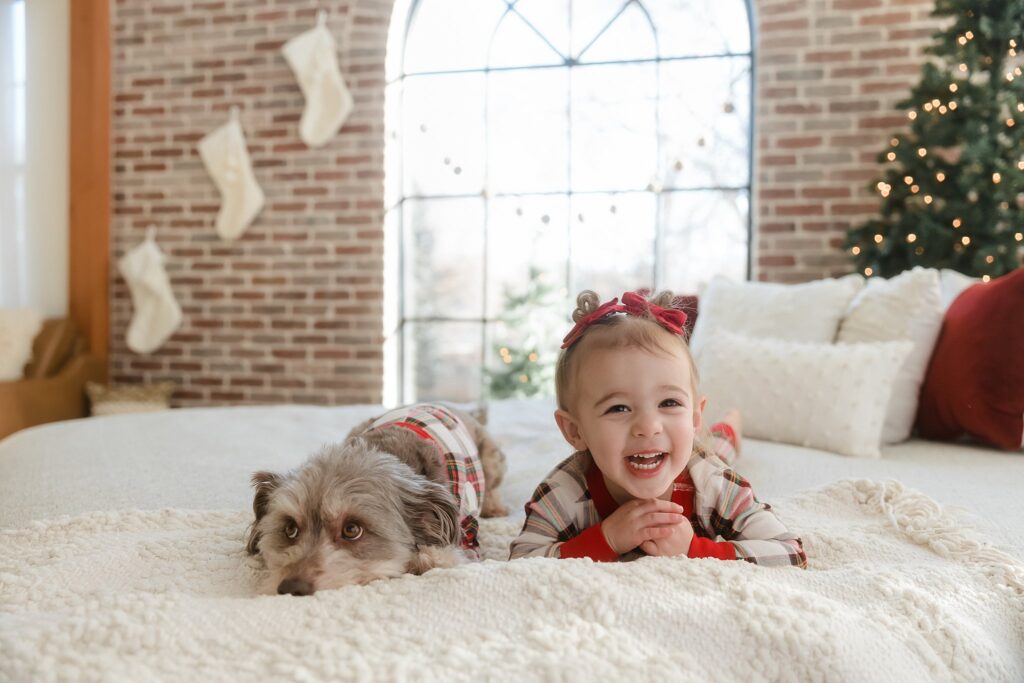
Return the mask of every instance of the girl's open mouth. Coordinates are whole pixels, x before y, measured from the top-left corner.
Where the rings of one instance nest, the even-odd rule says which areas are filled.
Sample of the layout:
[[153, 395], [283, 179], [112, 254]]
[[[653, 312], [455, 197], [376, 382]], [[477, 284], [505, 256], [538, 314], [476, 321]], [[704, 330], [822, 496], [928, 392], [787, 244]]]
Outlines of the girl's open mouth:
[[666, 458], [667, 453], [663, 452], [649, 453], [635, 454], [627, 457], [626, 459], [633, 474], [637, 476], [651, 476], [657, 473]]

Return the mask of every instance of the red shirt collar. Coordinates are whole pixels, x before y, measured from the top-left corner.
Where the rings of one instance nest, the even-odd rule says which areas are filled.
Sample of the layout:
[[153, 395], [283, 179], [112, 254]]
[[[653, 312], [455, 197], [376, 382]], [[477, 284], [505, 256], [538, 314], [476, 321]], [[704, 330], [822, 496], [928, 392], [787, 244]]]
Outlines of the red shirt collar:
[[[602, 473], [596, 465], [591, 457], [589, 466], [586, 473], [586, 479], [589, 492], [601, 519], [607, 519], [619, 506], [609, 491]], [[692, 486], [692, 480], [687, 469], [684, 469], [674, 482]], [[683, 505], [682, 492], [678, 489], [674, 489], [672, 495], [672, 501], [678, 504]]]

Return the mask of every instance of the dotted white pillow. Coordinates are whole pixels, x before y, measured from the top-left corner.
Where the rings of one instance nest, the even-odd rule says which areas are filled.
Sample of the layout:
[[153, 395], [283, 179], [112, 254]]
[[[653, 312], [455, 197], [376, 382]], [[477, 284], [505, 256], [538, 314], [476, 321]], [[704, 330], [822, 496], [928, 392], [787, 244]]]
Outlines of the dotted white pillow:
[[909, 341], [839, 344], [810, 343], [751, 337], [720, 331], [707, 340], [699, 365], [702, 392], [706, 395], [712, 416], [734, 406], [742, 415], [744, 436], [816, 448], [858, 457], [880, 457], [880, 436], [896, 372], [914, 345]]
[[24, 367], [31, 358], [34, 339], [41, 329], [43, 320], [39, 313], [30, 309], [0, 309], [0, 381], [10, 381], [23, 379]]
[[938, 270], [917, 267], [889, 279], [871, 278], [855, 298], [841, 324], [837, 341], [843, 343], [909, 340], [914, 346], [901, 367], [897, 371], [882, 433], [882, 443], [899, 443], [909, 438], [916, 416], [920, 389], [944, 316]]
[[701, 354], [705, 341], [720, 329], [752, 336], [810, 342], [832, 343], [849, 304], [863, 286], [864, 278], [855, 274], [836, 279], [827, 279], [798, 284], [751, 282], [734, 283], [724, 278], [716, 277], [701, 296], [698, 317], [689, 343], [696, 358]]

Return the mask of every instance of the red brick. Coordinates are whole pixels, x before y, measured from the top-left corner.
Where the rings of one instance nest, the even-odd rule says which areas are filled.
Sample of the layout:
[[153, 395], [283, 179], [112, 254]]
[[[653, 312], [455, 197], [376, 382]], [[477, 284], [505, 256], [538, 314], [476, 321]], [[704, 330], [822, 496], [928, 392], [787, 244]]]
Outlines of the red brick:
[[818, 147], [822, 144], [822, 136], [801, 136], [797, 137], [779, 138], [777, 142], [777, 147], [785, 149], [800, 149]]
[[820, 215], [824, 214], [824, 207], [820, 204], [804, 204], [800, 205], [786, 205], [778, 206], [775, 213], [779, 216], [807, 216]]
[[801, 196], [810, 199], [818, 199], [845, 198], [851, 195], [850, 189], [846, 187], [837, 187], [823, 188], [807, 188], [801, 191]]
[[907, 12], [887, 12], [889, 13], [871, 14], [863, 15], [860, 19], [860, 24], [867, 26], [887, 26], [904, 24], [909, 23], [912, 19], [911, 13]]
[[882, 7], [883, 3], [882, 0], [835, 0], [832, 4], [835, 10], [859, 10]]
[[758, 263], [762, 266], [791, 266], [795, 265], [796, 261], [795, 257], [790, 255], [763, 255], [758, 257]]

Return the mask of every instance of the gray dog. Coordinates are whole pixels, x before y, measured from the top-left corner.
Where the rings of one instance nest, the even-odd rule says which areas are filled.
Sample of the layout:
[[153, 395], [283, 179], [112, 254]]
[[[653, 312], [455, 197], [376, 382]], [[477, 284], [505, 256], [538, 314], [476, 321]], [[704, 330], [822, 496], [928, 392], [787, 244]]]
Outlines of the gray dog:
[[496, 490], [505, 473], [505, 456], [476, 419], [452, 408], [434, 404], [419, 404], [400, 408], [356, 426], [342, 444], [326, 447], [297, 469], [282, 475], [262, 471], [253, 474], [255, 520], [250, 528], [247, 550], [263, 557], [270, 574], [271, 587], [281, 594], [308, 595], [321, 590], [451, 566], [478, 557], [478, 518], [508, 514]]

